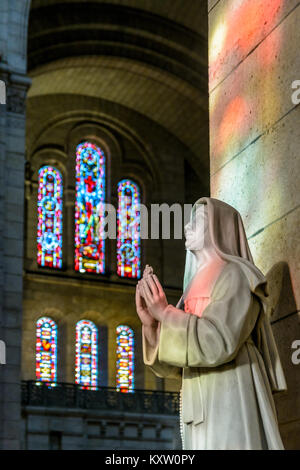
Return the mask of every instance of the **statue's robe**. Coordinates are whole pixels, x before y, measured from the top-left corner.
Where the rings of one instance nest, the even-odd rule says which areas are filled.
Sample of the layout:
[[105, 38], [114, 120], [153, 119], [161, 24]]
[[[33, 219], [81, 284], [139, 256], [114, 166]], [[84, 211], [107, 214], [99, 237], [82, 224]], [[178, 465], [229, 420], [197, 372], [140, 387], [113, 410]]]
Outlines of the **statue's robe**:
[[[263, 358], [257, 346], [256, 328], [263, 313], [263, 306], [259, 297], [252, 291], [248, 277], [238, 263], [228, 262], [221, 271], [212, 290], [209, 303], [199, 315], [185, 312], [170, 305], [166, 308], [164, 320], [159, 324], [156, 347], [151, 347], [143, 332], [143, 354], [145, 364], [149, 365], [155, 374], [160, 377], [177, 378], [182, 381], [181, 395], [182, 403], [181, 417], [183, 448], [192, 450], [201, 449], [236, 449], [240, 450], [255, 449], [284, 449], [280, 435], [269, 377], [272, 372], [275, 380], [278, 371], [278, 382], [285, 384], [279, 359], [273, 356], [274, 370], [268, 370], [268, 363]], [[200, 292], [198, 301], [204, 303]], [[267, 334], [264, 343], [267, 344]]]

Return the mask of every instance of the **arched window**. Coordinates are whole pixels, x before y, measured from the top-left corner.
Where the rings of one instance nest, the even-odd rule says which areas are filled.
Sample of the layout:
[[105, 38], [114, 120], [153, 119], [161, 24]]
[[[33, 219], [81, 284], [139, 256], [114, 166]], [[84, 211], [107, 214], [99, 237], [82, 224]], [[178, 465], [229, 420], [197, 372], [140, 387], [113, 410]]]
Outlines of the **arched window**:
[[121, 325], [116, 328], [117, 338], [117, 365], [116, 386], [117, 390], [126, 393], [133, 392], [134, 388], [134, 334], [133, 330], [129, 327], [125, 325]]
[[141, 274], [141, 248], [140, 225], [140, 191], [138, 185], [132, 181], [127, 179], [124, 179], [118, 183], [118, 214], [117, 237], [117, 272], [120, 277], [140, 278]]
[[102, 226], [105, 197], [105, 156], [101, 149], [95, 145], [89, 142], [85, 142], [78, 145], [76, 151], [76, 193], [75, 216], [75, 270], [83, 273], [87, 272], [92, 273], [104, 273], [105, 269], [105, 243], [102, 237]]
[[76, 326], [76, 353], [75, 376], [75, 383], [83, 386], [83, 388], [94, 389], [97, 387], [98, 373], [98, 362], [97, 333], [97, 329], [93, 322], [86, 320], [80, 320]]
[[36, 379], [40, 382], [46, 382], [55, 385], [57, 378], [57, 324], [50, 318], [46, 317], [42, 317], [37, 321], [36, 328]]
[[62, 268], [62, 236], [63, 204], [62, 200], [63, 194], [62, 174], [55, 168], [51, 166], [44, 166], [39, 169], [38, 186], [38, 218], [37, 241], [37, 261], [40, 266], [52, 268]]

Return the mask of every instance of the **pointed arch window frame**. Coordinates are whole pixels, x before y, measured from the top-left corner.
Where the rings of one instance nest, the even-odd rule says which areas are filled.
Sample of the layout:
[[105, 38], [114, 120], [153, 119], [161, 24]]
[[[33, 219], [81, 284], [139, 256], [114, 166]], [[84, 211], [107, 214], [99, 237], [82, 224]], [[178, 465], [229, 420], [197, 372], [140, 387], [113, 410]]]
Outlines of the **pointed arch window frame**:
[[[98, 386], [98, 363], [99, 359], [98, 354], [98, 329], [94, 322], [90, 320], [83, 319], [76, 322], [76, 331], [75, 354], [75, 383], [85, 389], [95, 390]], [[92, 329], [90, 343], [91, 343], [90, 352], [88, 353], [83, 353], [81, 347], [83, 342], [82, 333], [82, 329], [85, 327]], [[90, 355], [90, 383], [85, 382], [82, 378], [82, 365], [84, 365], [84, 358], [88, 358]]]
[[[127, 325], [122, 324], [116, 327], [116, 344], [117, 346], [116, 351], [117, 355], [116, 372], [116, 390], [125, 393], [133, 393], [135, 386], [135, 337], [134, 330]], [[127, 341], [128, 345], [122, 345], [120, 340], [121, 336], [127, 336]], [[122, 374], [129, 377], [126, 386], [126, 380], [121, 379]], [[122, 335], [123, 331], [126, 333]]]
[[[45, 316], [41, 316], [36, 322], [36, 351], [35, 355], [36, 369], [36, 380], [38, 384], [45, 383], [49, 384], [53, 386], [57, 383], [57, 341], [58, 331], [57, 324], [52, 318]], [[50, 366], [51, 376], [46, 378], [41, 376], [41, 366], [44, 362], [44, 367]], [[42, 330], [46, 328], [47, 323], [49, 324], [48, 331], [50, 328], [50, 341], [46, 338], [49, 338], [49, 333], [44, 333], [44, 335]], [[50, 360], [45, 359], [50, 356]]]
[[[38, 175], [38, 195], [37, 210], [38, 214], [37, 235], [37, 264], [42, 267], [58, 269], [62, 269], [63, 259], [63, 179], [61, 171], [53, 165], [44, 165], [39, 168]], [[46, 179], [48, 175], [54, 178], [52, 182]]]
[[[106, 255], [105, 250], [106, 245], [105, 240], [102, 236], [105, 203], [106, 197], [106, 156], [101, 147], [89, 140], [82, 140], [76, 147], [76, 156], [75, 177], [76, 181], [75, 190], [75, 256], [74, 263], [76, 272], [86, 273], [105, 274], [106, 267], [105, 258]], [[91, 176], [95, 171], [91, 171], [92, 163], [91, 153], [96, 161], [96, 176]], [[90, 243], [82, 241], [85, 233]], [[89, 176], [85, 178], [84, 171], [90, 172]]]
[[[126, 278], [139, 279], [141, 276], [141, 239], [140, 228], [141, 218], [140, 214], [141, 194], [140, 186], [137, 182], [130, 178], [123, 178], [118, 183], [117, 189], [118, 195], [117, 224], [117, 274], [122, 278]], [[126, 189], [131, 191], [132, 199], [131, 210], [133, 214], [129, 213], [125, 192]], [[132, 260], [127, 261], [129, 256]]]

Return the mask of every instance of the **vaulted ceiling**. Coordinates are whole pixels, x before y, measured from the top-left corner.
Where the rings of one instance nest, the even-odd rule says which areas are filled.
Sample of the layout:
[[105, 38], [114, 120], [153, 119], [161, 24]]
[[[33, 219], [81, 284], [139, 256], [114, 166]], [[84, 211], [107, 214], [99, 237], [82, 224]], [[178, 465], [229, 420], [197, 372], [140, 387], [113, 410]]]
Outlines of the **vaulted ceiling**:
[[[206, 0], [100, 0], [96, 1], [62, 0], [33, 0], [30, 14], [28, 44], [28, 70], [34, 81], [28, 95], [28, 111], [30, 134], [28, 144], [31, 148], [42, 131], [41, 122], [53, 119], [56, 111], [53, 105], [42, 118], [46, 98], [58, 103], [57, 97], [70, 96], [94, 98], [102, 103], [111, 104], [111, 108], [121, 107], [146, 118], [165, 129], [188, 148], [190, 163], [201, 178], [207, 179], [209, 168], [208, 153], [207, 37], [207, 23]], [[107, 114], [110, 106], [105, 106]]]

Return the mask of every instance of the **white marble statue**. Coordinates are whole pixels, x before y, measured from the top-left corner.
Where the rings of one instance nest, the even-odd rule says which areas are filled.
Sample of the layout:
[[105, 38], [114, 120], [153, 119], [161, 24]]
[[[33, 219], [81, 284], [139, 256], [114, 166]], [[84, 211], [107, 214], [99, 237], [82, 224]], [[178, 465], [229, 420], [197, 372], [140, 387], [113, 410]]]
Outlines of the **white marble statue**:
[[268, 315], [268, 295], [266, 278], [253, 263], [240, 214], [230, 206], [213, 198], [200, 198], [194, 206], [190, 222], [185, 228], [187, 254], [184, 281], [184, 292], [176, 307], [168, 304], [163, 288], [151, 267], [146, 266], [143, 279], [137, 284], [136, 295], [137, 312], [142, 322], [144, 362], [160, 377], [177, 378], [182, 381], [181, 394], [181, 423], [183, 450], [208, 449], [212, 450], [231, 449], [247, 450], [252, 449], [283, 449], [272, 394], [286, 389], [286, 384]]

